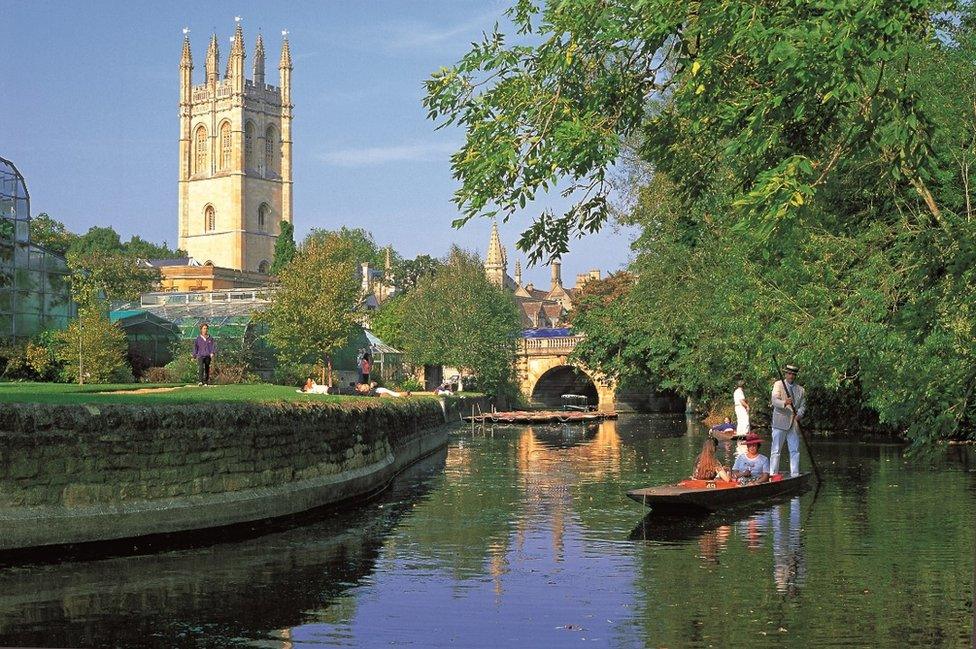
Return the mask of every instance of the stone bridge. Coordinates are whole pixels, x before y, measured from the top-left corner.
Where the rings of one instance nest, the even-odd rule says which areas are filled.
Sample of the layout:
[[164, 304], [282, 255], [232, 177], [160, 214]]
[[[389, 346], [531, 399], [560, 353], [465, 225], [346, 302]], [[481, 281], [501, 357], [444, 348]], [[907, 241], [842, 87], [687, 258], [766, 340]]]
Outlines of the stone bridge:
[[606, 412], [616, 408], [616, 387], [614, 383], [603, 379], [583, 365], [570, 360], [569, 355], [584, 336], [581, 335], [546, 338], [521, 338], [517, 349], [516, 366], [517, 378], [522, 394], [534, 404], [552, 406], [560, 406], [562, 394], [582, 394], [588, 396], [591, 404]]

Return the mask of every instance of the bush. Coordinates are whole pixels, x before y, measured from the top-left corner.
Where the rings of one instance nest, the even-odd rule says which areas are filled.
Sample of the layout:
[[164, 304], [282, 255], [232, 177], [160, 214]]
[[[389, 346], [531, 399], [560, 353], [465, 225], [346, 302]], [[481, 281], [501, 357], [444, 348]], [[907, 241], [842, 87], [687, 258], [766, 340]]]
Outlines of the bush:
[[177, 380], [172, 372], [165, 367], [151, 367], [146, 369], [141, 378], [142, 381], [148, 383], [175, 383]]
[[414, 392], [423, 391], [425, 386], [415, 377], [409, 376], [394, 384], [398, 391], [409, 391]]
[[[220, 337], [216, 339], [216, 358], [211, 367], [211, 383], [225, 384], [256, 383], [261, 379], [252, 370], [252, 362], [253, 352], [248, 342]], [[194, 340], [177, 340], [171, 348], [173, 360], [162, 368], [170, 375], [172, 382], [187, 383], [195, 383], [198, 378], [198, 362], [192, 358]]]
[[163, 369], [173, 382], [182, 383], [196, 383], [198, 375], [197, 362], [191, 358], [189, 351], [184, 349], [174, 350], [173, 360], [166, 364]]
[[128, 347], [126, 336], [122, 330], [111, 323], [99, 304], [92, 304], [80, 308], [78, 319], [71, 323], [67, 329], [56, 334], [55, 357], [63, 366], [63, 373], [70, 381], [79, 381], [79, 372], [86, 383], [103, 383], [117, 379], [127, 379], [127, 383], [134, 380], [125, 358]]

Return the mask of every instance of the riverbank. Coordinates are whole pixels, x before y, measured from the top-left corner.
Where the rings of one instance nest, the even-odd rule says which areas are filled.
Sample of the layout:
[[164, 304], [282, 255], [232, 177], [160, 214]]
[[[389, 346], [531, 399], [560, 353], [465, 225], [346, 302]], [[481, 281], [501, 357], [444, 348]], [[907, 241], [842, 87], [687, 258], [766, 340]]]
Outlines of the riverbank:
[[[99, 395], [86, 392], [73, 395], [86, 400], [95, 397], [142, 399], [142, 403], [86, 403], [58, 405], [47, 403], [0, 403], [0, 551], [108, 541], [216, 528], [288, 516], [311, 509], [369, 495], [385, 487], [398, 471], [447, 443], [447, 424], [472, 406], [466, 397], [385, 399], [296, 394], [292, 389], [289, 401], [250, 401], [232, 400], [190, 403], [161, 403], [176, 392], [147, 395]], [[220, 386], [213, 394], [224, 388], [275, 388], [280, 386]], [[209, 388], [199, 388], [201, 396], [211, 393]]]

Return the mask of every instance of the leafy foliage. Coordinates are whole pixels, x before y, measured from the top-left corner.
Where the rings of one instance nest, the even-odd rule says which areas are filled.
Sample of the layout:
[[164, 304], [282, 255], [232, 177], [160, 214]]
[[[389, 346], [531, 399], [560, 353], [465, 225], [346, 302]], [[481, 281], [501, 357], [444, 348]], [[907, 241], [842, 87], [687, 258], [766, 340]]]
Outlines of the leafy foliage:
[[294, 228], [291, 222], [285, 221], [280, 221], [280, 233], [275, 243], [274, 256], [270, 270], [270, 274], [277, 275], [292, 261], [296, 253], [296, 244], [294, 238]]
[[78, 317], [66, 330], [56, 333], [55, 358], [63, 365], [66, 378], [71, 381], [81, 383], [132, 382], [132, 375], [126, 364], [125, 357], [128, 346], [124, 332], [110, 322], [104, 311], [104, 306], [96, 303], [82, 305], [79, 309]]
[[427, 105], [432, 117], [467, 128], [466, 144], [453, 160], [464, 219], [500, 211], [511, 216], [539, 192], [559, 184], [576, 193], [576, 204], [562, 216], [541, 214], [518, 243], [539, 258], [565, 251], [569, 237], [600, 226], [609, 216], [607, 172], [613, 161], [628, 161], [630, 197], [623, 220], [641, 227], [634, 284], [621, 300], [595, 304], [576, 320], [589, 339], [578, 353], [589, 363], [616, 375], [638, 374], [687, 395], [727, 399], [733, 379], [745, 377], [749, 393], [765, 396], [773, 377], [772, 354], [803, 365], [802, 380], [813, 390], [860, 395], [885, 423], [904, 429], [918, 442], [972, 431], [976, 410], [976, 313], [976, 237], [970, 195], [970, 171], [976, 146], [976, 74], [972, 6], [948, 1], [792, 3], [576, 0], [538, 6], [521, 0], [511, 15], [534, 44], [507, 46], [501, 33], [490, 35], [455, 66], [436, 73], [428, 83]]
[[30, 238], [32, 242], [64, 257], [77, 236], [69, 231], [64, 224], [52, 218], [46, 213], [42, 213], [30, 219]]
[[520, 325], [517, 309], [510, 294], [490, 283], [477, 256], [455, 247], [435, 275], [421, 277], [415, 289], [384, 304], [374, 321], [377, 333], [387, 341], [405, 351], [410, 361], [419, 364], [444, 364], [470, 370], [479, 377], [479, 385], [489, 394], [506, 395], [512, 393], [515, 344]]
[[[386, 249], [378, 246], [371, 232], [361, 228], [351, 228], [343, 226], [336, 230], [330, 230], [318, 228], [313, 228], [306, 237], [304, 244], [317, 240], [321, 241], [333, 237], [337, 237], [348, 242], [353, 251], [353, 258], [357, 265], [366, 262], [373, 268], [378, 269], [384, 268], [385, 263]], [[398, 260], [397, 253], [393, 252], [394, 261]]]
[[397, 258], [393, 265], [393, 273], [396, 286], [400, 294], [414, 289], [422, 278], [432, 276], [437, 272], [441, 265], [440, 260], [425, 254], [412, 259]]
[[356, 271], [355, 250], [348, 240], [333, 235], [307, 240], [291, 262], [279, 272], [280, 285], [269, 308], [257, 315], [255, 319], [268, 325], [267, 339], [279, 354], [279, 360], [288, 363], [314, 362], [324, 365], [335, 350], [343, 346], [354, 323], [360, 284]]

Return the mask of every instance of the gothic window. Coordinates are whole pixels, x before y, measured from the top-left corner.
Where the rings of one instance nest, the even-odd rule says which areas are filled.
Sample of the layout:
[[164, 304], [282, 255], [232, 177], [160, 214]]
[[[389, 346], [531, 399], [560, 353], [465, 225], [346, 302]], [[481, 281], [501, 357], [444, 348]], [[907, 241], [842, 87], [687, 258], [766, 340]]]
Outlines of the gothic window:
[[252, 156], [253, 156], [253, 146], [254, 126], [252, 122], [248, 121], [245, 125], [245, 143], [244, 168], [253, 168], [255, 167]]
[[258, 219], [257, 221], [258, 231], [262, 232], [266, 231], [266, 227], [268, 222], [268, 216], [270, 212], [270, 208], [266, 203], [262, 203], [259, 208], [258, 213]]
[[265, 136], [265, 167], [266, 173], [270, 173], [277, 172], [277, 162], [276, 158], [277, 146], [277, 139], [274, 127], [269, 126], [266, 131]]
[[207, 135], [205, 127], [201, 125], [196, 129], [195, 146], [195, 160], [194, 173], [199, 174], [207, 173]]
[[262, 260], [259, 264], [257, 269], [259, 273], [267, 273], [269, 269], [269, 262], [266, 260]]
[[205, 210], [205, 231], [210, 232], [215, 231], [215, 211], [213, 207], [208, 205]]
[[220, 143], [221, 147], [220, 168], [223, 170], [229, 170], [231, 167], [232, 151], [232, 143], [231, 128], [229, 122], [225, 121], [220, 128]]

